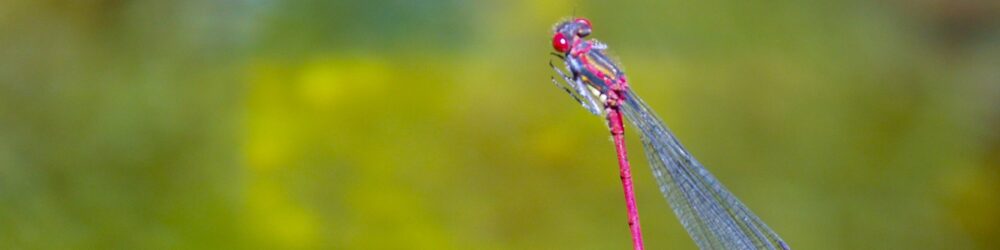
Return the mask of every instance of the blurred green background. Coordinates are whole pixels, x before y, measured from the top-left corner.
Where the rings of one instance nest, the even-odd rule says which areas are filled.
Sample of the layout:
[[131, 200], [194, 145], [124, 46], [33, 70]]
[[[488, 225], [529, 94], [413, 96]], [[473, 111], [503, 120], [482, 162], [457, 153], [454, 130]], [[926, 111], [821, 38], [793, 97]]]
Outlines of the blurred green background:
[[[803, 249], [1000, 249], [1000, 3], [986, 0], [848, 1], [405, 1], [16, 1], [0, 1], [0, 249], [215, 249], [219, 248], [328, 249], [626, 249], [630, 246], [614, 154], [603, 120], [588, 113], [550, 83], [551, 25], [574, 14], [592, 19], [595, 37], [608, 43], [629, 74], [631, 85], [658, 112], [697, 158], [793, 247]], [[635, 167], [638, 199], [649, 249], [695, 249], [654, 184], [635, 135], [627, 130]]]

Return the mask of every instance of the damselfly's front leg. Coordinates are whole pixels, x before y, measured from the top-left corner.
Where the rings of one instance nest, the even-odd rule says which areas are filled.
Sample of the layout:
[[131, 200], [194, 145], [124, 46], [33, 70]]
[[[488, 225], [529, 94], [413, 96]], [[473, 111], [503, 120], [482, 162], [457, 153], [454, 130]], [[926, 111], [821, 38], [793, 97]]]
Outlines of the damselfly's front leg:
[[[601, 107], [588, 90], [585, 84], [582, 80], [575, 76], [572, 78], [568, 76], [557, 67], [550, 62], [550, 65], [555, 71], [568, 85], [572, 87], [572, 92], [564, 86], [557, 84], [556, 85], [568, 92], [573, 98], [592, 114], [600, 116], [602, 112], [602, 108]], [[586, 102], [582, 101], [580, 97], [587, 100]], [[553, 77], [553, 84], [557, 83]]]
[[[583, 106], [586, 107], [586, 106], [582, 101], [578, 95], [574, 92], [574, 90], [564, 85], [559, 83], [555, 78], [556, 77], [551, 77], [551, 80], [553, 84], [563, 90], [569, 95], [578, 103]], [[551, 60], [549, 63], [558, 74], [560, 74], [562, 79], [567, 82], [570, 82], [570, 80], [564, 76], [562, 72], [551, 63]]]

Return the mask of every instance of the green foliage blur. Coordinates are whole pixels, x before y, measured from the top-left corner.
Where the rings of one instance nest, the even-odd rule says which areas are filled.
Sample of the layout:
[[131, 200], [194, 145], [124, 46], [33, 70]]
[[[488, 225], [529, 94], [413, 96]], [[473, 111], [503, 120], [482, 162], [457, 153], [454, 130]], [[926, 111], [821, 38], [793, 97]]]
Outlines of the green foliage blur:
[[[33, 1], [0, 1], [0, 249], [628, 249], [630, 244], [612, 144], [602, 118], [590, 115], [550, 82], [551, 25], [574, 14], [592, 19], [594, 37], [606, 42], [627, 71], [632, 87], [653, 107], [697, 158], [796, 249], [998, 249], [1000, 240], [1000, 3], [988, 0], [844, 1], [456, 1], [264, 1]], [[635, 134], [627, 130], [648, 249], [695, 249], [654, 184]]]

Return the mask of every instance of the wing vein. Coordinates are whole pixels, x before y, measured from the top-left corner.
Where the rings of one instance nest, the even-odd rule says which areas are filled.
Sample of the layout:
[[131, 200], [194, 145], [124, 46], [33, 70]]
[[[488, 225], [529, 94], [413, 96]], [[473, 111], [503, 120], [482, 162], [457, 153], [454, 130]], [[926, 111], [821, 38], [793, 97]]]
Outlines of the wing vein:
[[623, 108], [623, 112], [628, 120], [639, 130], [648, 161], [661, 190], [685, 229], [701, 249], [789, 249], [782, 239], [755, 215], [731, 193], [693, 157], [687, 152], [676, 138], [648, 106], [632, 92], [628, 92]]

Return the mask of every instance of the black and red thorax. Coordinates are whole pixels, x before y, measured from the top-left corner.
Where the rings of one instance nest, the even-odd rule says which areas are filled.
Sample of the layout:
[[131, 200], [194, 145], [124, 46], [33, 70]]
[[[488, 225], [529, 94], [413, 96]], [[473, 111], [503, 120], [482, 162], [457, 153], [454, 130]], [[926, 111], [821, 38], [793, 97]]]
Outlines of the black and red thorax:
[[628, 88], [624, 72], [604, 52], [606, 46], [594, 40], [583, 40], [591, 31], [590, 20], [579, 18], [561, 23], [556, 27], [552, 45], [557, 51], [562, 52], [568, 67], [574, 79], [579, 79], [605, 99], [605, 106], [616, 107], [620, 105]]

